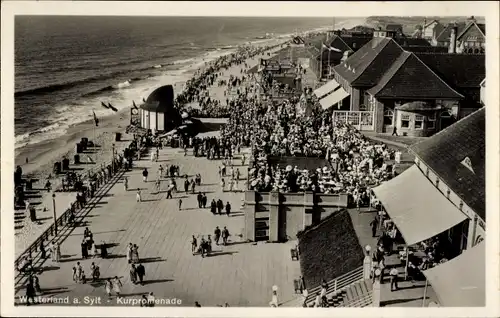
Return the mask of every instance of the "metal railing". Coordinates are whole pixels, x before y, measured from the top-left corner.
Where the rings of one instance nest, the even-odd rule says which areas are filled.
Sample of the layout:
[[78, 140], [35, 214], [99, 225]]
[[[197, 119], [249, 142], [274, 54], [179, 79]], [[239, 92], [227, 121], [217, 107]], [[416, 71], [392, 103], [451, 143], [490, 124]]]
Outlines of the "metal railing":
[[[106, 185], [116, 174], [122, 170], [122, 160], [117, 160], [118, 155], [112, 159], [116, 162], [110, 165], [116, 169], [111, 169], [111, 174], [103, 173], [97, 173], [95, 181], [94, 188], [86, 188], [83, 193], [85, 200], [81, 202], [75, 201], [70, 206], [65, 212], [56, 219], [56, 222], [52, 223], [50, 227], [46, 230], [15, 260], [15, 269], [18, 270], [21, 263], [27, 257], [31, 260], [33, 269], [36, 262], [36, 257], [41, 256], [40, 247], [41, 243], [52, 241], [58, 237], [56, 233], [56, 227], [61, 228], [65, 225], [72, 223], [76, 213], [84, 209], [88, 200], [99, 196], [98, 193], [102, 186]], [[19, 277], [24, 277], [27, 273], [19, 270], [15, 277], [17, 282]], [[142, 154], [147, 148], [142, 147], [137, 151]]]
[[[327, 298], [345, 289], [351, 285], [360, 281], [364, 280], [363, 273], [363, 266], [361, 266], [328, 282], [328, 288], [326, 294]], [[308, 289], [308, 295], [306, 299], [306, 303], [309, 304], [313, 302], [316, 297], [316, 293], [321, 291], [321, 285], [311, 289]]]

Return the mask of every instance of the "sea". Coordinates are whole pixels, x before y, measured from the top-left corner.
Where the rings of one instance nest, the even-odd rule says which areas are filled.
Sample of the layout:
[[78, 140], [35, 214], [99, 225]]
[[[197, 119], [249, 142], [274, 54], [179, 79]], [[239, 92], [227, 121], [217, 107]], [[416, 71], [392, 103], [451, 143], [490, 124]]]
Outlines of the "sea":
[[[290, 37], [296, 32], [319, 30], [332, 25], [332, 18], [173, 17], [74, 16], [15, 16], [15, 120], [16, 150], [21, 147], [62, 136], [69, 127], [92, 118], [92, 110], [98, 117], [113, 116], [112, 112], [100, 106], [101, 102], [110, 103], [119, 110], [131, 107], [134, 100], [137, 104], [156, 87], [169, 84], [175, 85], [177, 92], [199, 66], [222, 55], [234, 52], [237, 46], [265, 40], [259, 39], [267, 34], [273, 37]], [[336, 25], [348, 21], [336, 18]]]

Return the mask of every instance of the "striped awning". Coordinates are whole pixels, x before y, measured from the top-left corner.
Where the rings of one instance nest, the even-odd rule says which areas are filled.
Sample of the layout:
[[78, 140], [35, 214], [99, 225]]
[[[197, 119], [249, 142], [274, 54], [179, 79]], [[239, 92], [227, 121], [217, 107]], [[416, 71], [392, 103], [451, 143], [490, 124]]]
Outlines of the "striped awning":
[[327, 109], [341, 101], [345, 98], [350, 95], [350, 94], [345, 91], [341, 86], [340, 88], [325, 97], [319, 101], [323, 109]]
[[338, 82], [333, 79], [331, 80], [322, 86], [314, 90], [314, 94], [319, 98], [321, 98], [333, 91], [338, 87], [341, 85]]

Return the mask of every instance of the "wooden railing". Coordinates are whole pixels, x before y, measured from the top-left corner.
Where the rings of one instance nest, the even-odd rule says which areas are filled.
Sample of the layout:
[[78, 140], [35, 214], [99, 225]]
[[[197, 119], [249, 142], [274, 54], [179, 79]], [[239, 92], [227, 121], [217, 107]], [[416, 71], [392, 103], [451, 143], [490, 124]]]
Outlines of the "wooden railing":
[[[363, 280], [363, 266], [361, 266], [328, 282], [328, 288], [326, 294], [327, 298], [328, 297], [337, 293], [351, 285], [355, 283]], [[321, 292], [321, 285], [314, 288], [308, 290], [308, 295], [306, 299], [306, 302], [308, 305], [314, 301], [316, 297], [317, 292]]]
[[[64, 213], [57, 218], [55, 223], [52, 223], [50, 227], [41, 234], [15, 261], [15, 269], [17, 270], [21, 264], [22, 261], [27, 257], [31, 259], [33, 268], [37, 261], [37, 257], [41, 256], [40, 247], [41, 243], [51, 241], [57, 238], [56, 231], [56, 224], [58, 229], [62, 229], [64, 225], [67, 225], [71, 223], [71, 218], [75, 216], [77, 213], [85, 208], [85, 204], [77, 201], [74, 201]], [[117, 160], [118, 156], [114, 156], [115, 163], [110, 165], [116, 169], [112, 168], [111, 175], [106, 173], [99, 174], [95, 182], [95, 191], [91, 191], [91, 189], [86, 188], [83, 194], [86, 199], [86, 201], [99, 196], [99, 190], [110, 181], [112, 180], [114, 176], [122, 170], [122, 160]], [[16, 278], [16, 282], [18, 282], [20, 277], [25, 276], [25, 272], [18, 271]], [[137, 151], [142, 154], [147, 150], [146, 147], [142, 147]]]

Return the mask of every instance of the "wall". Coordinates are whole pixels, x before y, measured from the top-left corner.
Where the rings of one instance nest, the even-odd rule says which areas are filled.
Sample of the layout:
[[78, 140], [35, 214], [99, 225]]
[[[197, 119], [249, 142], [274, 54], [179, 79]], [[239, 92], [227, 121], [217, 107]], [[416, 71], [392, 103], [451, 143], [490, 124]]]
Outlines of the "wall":
[[[448, 187], [444, 181], [438, 176], [422, 161], [417, 157], [415, 159], [415, 163], [421, 171], [442, 194], [456, 207], [460, 210], [466, 215], [470, 222], [469, 226], [467, 244], [467, 248], [472, 247], [479, 236], [485, 237], [484, 226], [482, 226], [485, 222], [479, 218], [479, 216], [468, 205], [464, 203], [462, 199]], [[439, 181], [436, 187], [436, 180], [440, 180]]]
[[[397, 129], [398, 135], [403, 135], [405, 132], [407, 136], [418, 137], [426, 137], [431, 135], [435, 133], [437, 124], [437, 119], [435, 123], [434, 128], [429, 128], [429, 113], [425, 112], [409, 112], [398, 110], [397, 109], [396, 114], [395, 122]], [[409, 127], [406, 128], [402, 127], [402, 120], [403, 116], [409, 116]], [[416, 120], [417, 116], [422, 116], [423, 120], [422, 124], [422, 128], [416, 128]], [[435, 116], [437, 116], [436, 112], [433, 112]]]
[[359, 111], [359, 107], [362, 101], [362, 95], [363, 97], [364, 93], [362, 93], [360, 89], [352, 87], [350, 94], [351, 97], [350, 102], [350, 110], [353, 111]]
[[265, 193], [261, 193], [253, 191], [246, 191], [243, 210], [245, 214], [245, 239], [255, 242], [255, 218], [269, 218], [269, 241], [273, 242], [277, 242], [295, 239], [298, 231], [303, 230], [305, 226], [317, 223], [339, 209], [348, 205], [348, 198], [347, 194], [336, 195], [330, 194], [313, 194], [312, 192], [300, 193], [281, 193], [275, 192]]
[[374, 114], [374, 131], [378, 133], [382, 133], [384, 128], [383, 121], [384, 109], [384, 105], [381, 101], [375, 100], [373, 104], [372, 102]]

